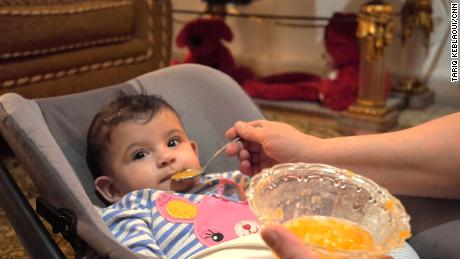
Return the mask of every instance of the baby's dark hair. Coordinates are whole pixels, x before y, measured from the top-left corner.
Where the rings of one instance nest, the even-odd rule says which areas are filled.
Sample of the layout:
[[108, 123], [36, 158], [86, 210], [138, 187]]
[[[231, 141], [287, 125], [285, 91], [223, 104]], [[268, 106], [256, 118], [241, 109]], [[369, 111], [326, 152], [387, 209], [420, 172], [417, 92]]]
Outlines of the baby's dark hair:
[[134, 95], [130, 95], [120, 92], [119, 96], [101, 109], [94, 117], [89, 128], [87, 135], [87, 151], [86, 158], [88, 166], [95, 180], [99, 176], [105, 175], [104, 166], [106, 150], [107, 146], [110, 142], [112, 133], [116, 126], [123, 122], [132, 121], [144, 123], [148, 122], [160, 112], [166, 109], [174, 112], [179, 119], [180, 117], [173, 107], [160, 97], [155, 95], [148, 95], [145, 93]]

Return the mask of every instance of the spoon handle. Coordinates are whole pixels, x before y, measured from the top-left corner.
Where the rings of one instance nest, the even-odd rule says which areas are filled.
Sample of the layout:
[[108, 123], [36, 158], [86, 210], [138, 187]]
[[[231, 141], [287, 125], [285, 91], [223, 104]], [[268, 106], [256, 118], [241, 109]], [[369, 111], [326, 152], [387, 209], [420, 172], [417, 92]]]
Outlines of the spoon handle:
[[214, 153], [211, 158], [207, 161], [203, 167], [202, 166], [201, 173], [199, 174], [203, 174], [213, 160], [228, 147], [226, 146], [230, 145], [232, 143], [239, 141], [240, 139], [241, 138], [237, 137], [235, 138], [226, 144]]

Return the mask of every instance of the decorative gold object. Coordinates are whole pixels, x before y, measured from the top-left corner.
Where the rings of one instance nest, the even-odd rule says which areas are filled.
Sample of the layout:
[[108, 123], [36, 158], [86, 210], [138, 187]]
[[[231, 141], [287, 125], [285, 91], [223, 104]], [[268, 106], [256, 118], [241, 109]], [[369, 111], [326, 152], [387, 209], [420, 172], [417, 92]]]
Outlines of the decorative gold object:
[[211, 14], [211, 17], [224, 19], [226, 18], [227, 6], [224, 4], [212, 4], [208, 2], [206, 12]]
[[389, 109], [385, 104], [385, 100], [376, 100], [378, 99], [370, 100], [358, 99], [355, 103], [348, 108], [348, 111], [357, 114], [362, 114], [361, 118], [366, 118], [366, 116], [379, 117], [381, 117], [386, 114], [389, 110]]
[[359, 79], [359, 84], [358, 97], [357, 101], [348, 108], [347, 114], [353, 117], [358, 117], [363, 120], [374, 121], [385, 116], [390, 110], [386, 105], [385, 75], [384, 54], [384, 48], [391, 43], [393, 35], [394, 26], [392, 17], [393, 13], [393, 7], [389, 4], [379, 1], [372, 1], [362, 5], [359, 17], [357, 35], [360, 39], [361, 49]]
[[425, 84], [422, 83], [419, 79], [413, 78], [404, 78], [406, 79], [401, 79], [398, 83], [398, 84], [393, 87], [392, 90], [399, 92], [411, 93], [416, 94], [420, 94], [425, 92], [429, 90], [428, 89]]
[[428, 89], [419, 78], [421, 77], [420, 72], [428, 54], [428, 50], [430, 35], [433, 30], [432, 9], [432, 0], [407, 0], [401, 11], [401, 19], [402, 27], [401, 40], [402, 44], [401, 61], [402, 70], [401, 71], [401, 77], [398, 83], [393, 88], [394, 91], [414, 94], [420, 94], [426, 92]]
[[365, 54], [368, 61], [372, 62], [376, 62], [379, 58], [383, 57], [385, 47], [391, 43], [394, 31], [393, 12], [393, 8], [391, 4], [387, 4], [381, 1], [372, 1], [361, 6], [361, 11], [359, 15], [358, 22], [357, 37], [361, 39], [366, 46]]
[[402, 35], [401, 33], [402, 38], [401, 39], [404, 45], [407, 38], [411, 37], [412, 34], [415, 27], [419, 28], [423, 31], [424, 37], [424, 43], [426, 47], [428, 47], [430, 35], [433, 30], [432, 7], [432, 0], [407, 0], [401, 11]]

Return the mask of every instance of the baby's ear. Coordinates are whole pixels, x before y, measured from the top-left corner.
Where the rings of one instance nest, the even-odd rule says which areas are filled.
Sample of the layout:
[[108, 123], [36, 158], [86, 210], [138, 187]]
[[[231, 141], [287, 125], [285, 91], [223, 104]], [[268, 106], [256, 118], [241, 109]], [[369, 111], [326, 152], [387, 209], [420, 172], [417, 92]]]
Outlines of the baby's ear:
[[157, 207], [160, 213], [163, 217], [167, 219], [171, 222], [182, 223], [188, 223], [193, 222], [197, 215], [198, 211], [198, 205], [186, 199], [179, 196], [174, 195], [170, 193], [165, 192], [160, 194], [156, 200]]
[[192, 148], [198, 157], [199, 153], [198, 144], [194, 141], [190, 141]]
[[108, 176], [103, 175], [105, 176], [100, 176], [95, 179], [95, 183], [96, 189], [104, 198], [106, 200], [111, 203], [113, 203], [119, 201], [122, 197], [121, 193], [120, 192], [114, 183], [113, 178]]

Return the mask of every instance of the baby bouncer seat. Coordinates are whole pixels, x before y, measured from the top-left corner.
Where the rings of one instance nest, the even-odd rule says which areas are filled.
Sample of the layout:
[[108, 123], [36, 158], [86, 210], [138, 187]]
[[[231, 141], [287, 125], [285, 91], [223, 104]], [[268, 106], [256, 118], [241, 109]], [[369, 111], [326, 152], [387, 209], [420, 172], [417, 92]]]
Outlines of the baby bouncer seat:
[[[237, 83], [225, 74], [205, 66], [190, 64], [183, 64], [162, 69], [138, 77], [122, 84], [75, 94], [33, 100], [27, 99], [11, 92], [0, 97], [0, 116], [1, 120], [0, 133], [30, 176], [38, 190], [37, 210], [43, 217], [50, 221], [54, 231], [61, 232], [73, 247], [78, 257], [129, 258], [142, 258], [140, 254], [135, 254], [116, 241], [100, 217], [94, 205], [106, 206], [96, 194], [91, 173], [86, 164], [86, 132], [95, 113], [121, 91], [130, 94], [140, 93], [144, 89], [147, 93], [160, 95], [177, 110], [191, 139], [199, 143], [201, 163], [209, 158], [213, 152], [226, 143], [224, 132], [238, 120], [251, 120], [264, 118], [261, 113]], [[53, 241], [9, 175], [2, 165], [0, 200], [13, 226], [31, 258], [63, 258], [63, 254]], [[239, 168], [235, 159], [226, 159], [222, 156], [211, 165], [210, 171], [223, 171]]]
[[[262, 114], [234, 80], [221, 72], [205, 66], [190, 64], [184, 64], [166, 68], [149, 73], [121, 84], [80, 93], [56, 97], [31, 100], [12, 93], [6, 94], [0, 97], [0, 133], [30, 176], [38, 190], [37, 211], [53, 225], [53, 232], [61, 232], [74, 249], [77, 258], [101, 257], [106, 258], [144, 258], [127, 249], [116, 241], [98, 214], [95, 206], [106, 206], [96, 194], [91, 173], [86, 164], [86, 132], [95, 113], [121, 91], [130, 94], [140, 93], [143, 88], [147, 93], [160, 95], [176, 109], [180, 115], [188, 135], [199, 144], [199, 155], [202, 163], [227, 141], [223, 133], [238, 120], [248, 121], [263, 118]], [[31, 258], [64, 258], [63, 254], [51, 237], [4, 166], [0, 164], [0, 202], [16, 232]], [[458, 258], [459, 248], [460, 221], [455, 213], [448, 213], [450, 222], [431, 228], [417, 234], [409, 241], [422, 258]], [[210, 172], [226, 171], [239, 168], [235, 159], [225, 159], [223, 155], [210, 166]], [[410, 216], [417, 217], [431, 214], [439, 216], [442, 210], [425, 210]], [[448, 207], [458, 211], [458, 201], [448, 201]]]

